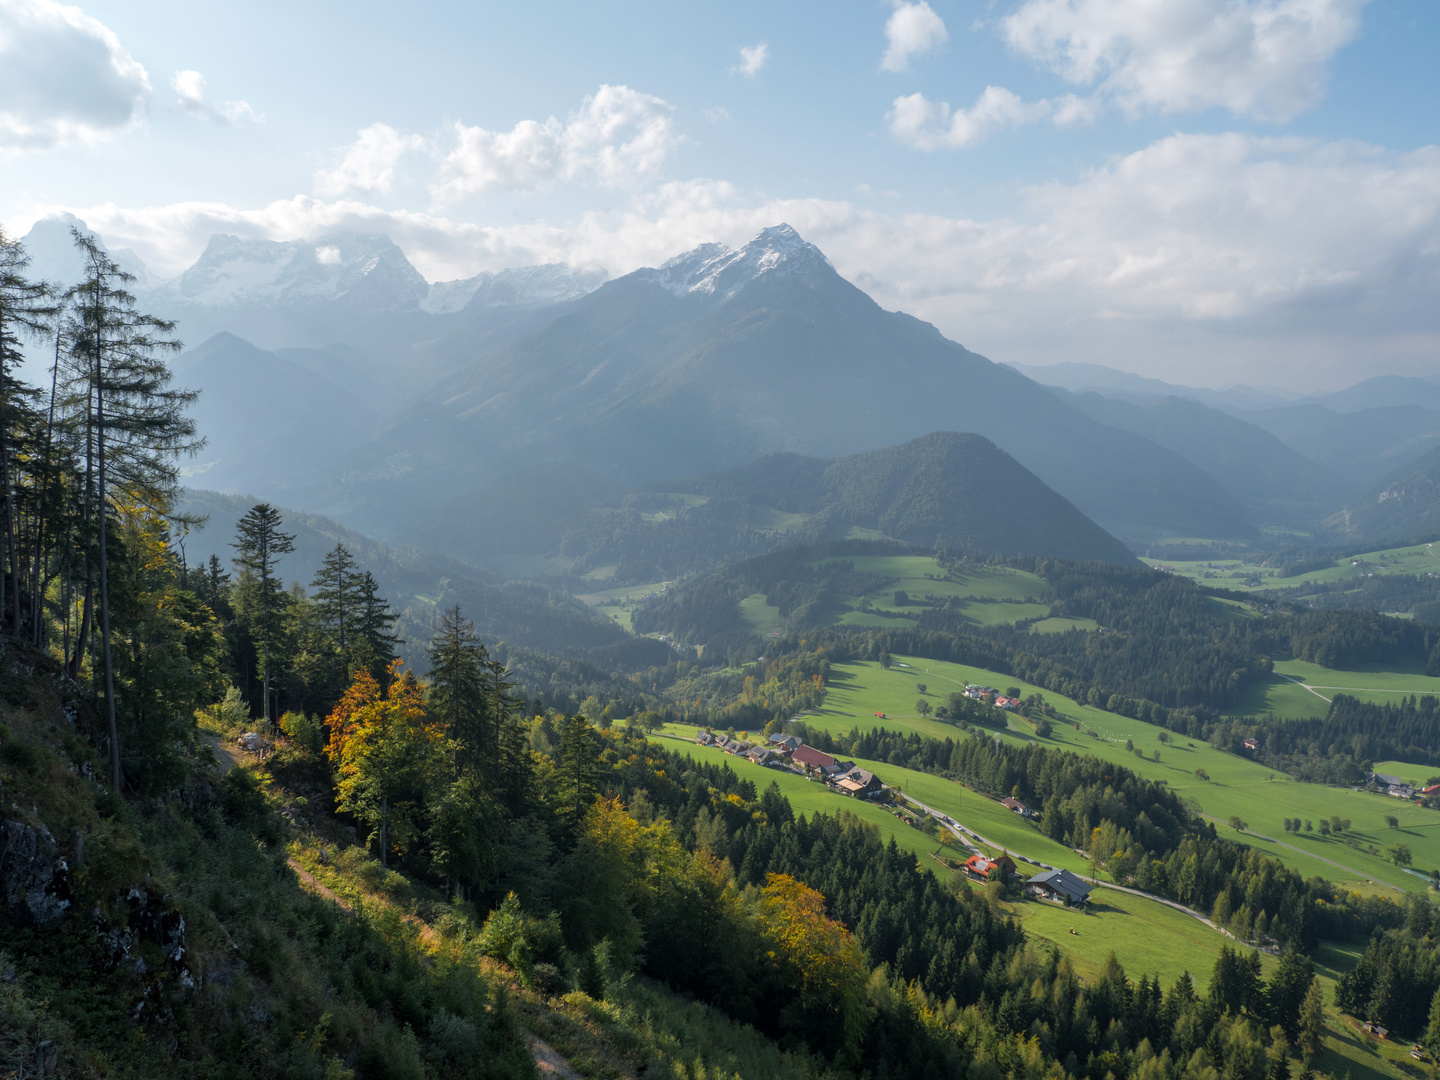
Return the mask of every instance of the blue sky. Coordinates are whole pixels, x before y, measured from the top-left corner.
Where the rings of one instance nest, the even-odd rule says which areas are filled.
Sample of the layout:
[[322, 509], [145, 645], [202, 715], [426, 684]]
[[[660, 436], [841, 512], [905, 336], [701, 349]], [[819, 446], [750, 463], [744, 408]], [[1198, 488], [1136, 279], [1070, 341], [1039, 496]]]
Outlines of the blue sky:
[[994, 360], [1096, 362], [1191, 384], [1281, 383], [1309, 391], [1383, 372], [1440, 374], [1440, 63], [1440, 5], [1427, 0], [1034, 0], [833, 3], [423, 4], [91, 2], [74, 9], [43, 0], [0, 1], [0, 223], [21, 235], [38, 216], [69, 210], [166, 277], [184, 270], [215, 231], [292, 240], [344, 228], [388, 233], [432, 280], [551, 260], [626, 272], [712, 239], [738, 245], [763, 225], [787, 219], [884, 306], [911, 311]]

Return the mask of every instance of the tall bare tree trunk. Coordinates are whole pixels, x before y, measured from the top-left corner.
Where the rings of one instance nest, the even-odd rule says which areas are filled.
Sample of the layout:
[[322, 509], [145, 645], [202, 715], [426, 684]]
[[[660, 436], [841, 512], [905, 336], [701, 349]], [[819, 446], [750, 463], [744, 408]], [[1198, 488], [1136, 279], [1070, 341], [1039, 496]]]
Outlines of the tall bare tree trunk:
[[112, 786], [118, 795], [121, 791], [120, 750], [115, 706], [108, 581], [106, 488], [105, 425], [103, 387], [102, 351], [97, 327], [96, 370], [96, 440], [99, 546], [100, 621], [105, 682], [107, 733], [110, 744], [111, 772]]

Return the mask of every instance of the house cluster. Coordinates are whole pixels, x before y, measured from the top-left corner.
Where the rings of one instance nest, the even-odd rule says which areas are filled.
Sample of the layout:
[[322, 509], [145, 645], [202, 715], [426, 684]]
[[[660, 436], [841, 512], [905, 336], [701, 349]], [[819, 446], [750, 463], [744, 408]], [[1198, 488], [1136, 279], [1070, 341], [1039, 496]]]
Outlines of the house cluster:
[[1032, 895], [1042, 899], [1048, 899], [1069, 906], [1082, 906], [1087, 903], [1093, 887], [1077, 875], [1067, 869], [1044, 871], [1028, 879], [1026, 883], [1026, 890]]
[[966, 697], [991, 703], [1000, 708], [1007, 709], [1012, 709], [1019, 706], [1019, 700], [1005, 696], [998, 689], [977, 684], [966, 684], [964, 691]]
[[805, 744], [797, 736], [776, 734], [770, 736], [768, 745], [733, 740], [701, 730], [695, 738], [699, 745], [715, 747], [758, 764], [789, 764], [806, 774], [819, 777], [837, 791], [854, 797], [870, 799], [878, 797], [884, 791], [884, 785], [876, 775], [850, 761], [842, 761]]
[[[1395, 798], [1412, 799], [1417, 793], [1414, 787], [1405, 779], [1395, 776], [1372, 772], [1368, 778], [1368, 785], [1377, 791]], [[1436, 787], [1424, 790], [1436, 791]]]

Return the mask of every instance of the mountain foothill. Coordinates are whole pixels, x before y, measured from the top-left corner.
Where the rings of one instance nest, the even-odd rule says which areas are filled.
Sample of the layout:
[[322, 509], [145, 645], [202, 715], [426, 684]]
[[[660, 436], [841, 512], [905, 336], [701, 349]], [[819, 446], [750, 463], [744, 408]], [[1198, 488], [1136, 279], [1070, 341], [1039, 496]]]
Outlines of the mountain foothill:
[[[191, 501], [228, 520], [247, 498], [265, 498], [405, 553], [426, 552], [418, 579], [393, 583], [401, 595], [433, 592], [421, 579], [464, 580], [498, 598], [513, 578], [547, 578], [562, 596], [601, 576], [615, 584], [664, 579], [792, 545], [865, 537], [968, 552], [1126, 562], [1148, 541], [1165, 535], [1256, 542], [1265, 527], [1312, 528], [1346, 541], [1413, 534], [1429, 520], [1425, 492], [1440, 426], [1440, 385], [1382, 378], [1322, 399], [1247, 388], [1202, 392], [1080, 363], [1022, 370], [981, 357], [910, 314], [884, 310], [787, 224], [764, 229], [740, 249], [706, 243], [663, 264], [610, 279], [603, 270], [552, 264], [429, 283], [388, 237], [342, 234], [286, 243], [216, 235], [184, 274], [157, 282], [130, 251], [113, 252], [146, 308], [174, 321], [190, 346], [173, 364], [177, 384], [202, 391], [191, 413], [208, 443], [185, 468]], [[25, 240], [37, 272], [61, 280], [71, 275], [70, 219], [40, 221]], [[515, 597], [499, 605], [540, 644], [570, 638], [591, 648], [608, 644], [584, 611], [561, 612], [564, 629], [536, 626]]]

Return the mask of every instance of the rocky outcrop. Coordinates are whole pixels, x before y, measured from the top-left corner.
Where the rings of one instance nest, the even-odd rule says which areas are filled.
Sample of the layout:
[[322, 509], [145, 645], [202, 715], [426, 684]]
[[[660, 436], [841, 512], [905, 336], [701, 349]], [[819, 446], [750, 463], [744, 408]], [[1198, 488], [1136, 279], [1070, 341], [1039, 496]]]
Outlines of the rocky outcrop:
[[17, 819], [0, 822], [0, 905], [11, 920], [22, 925], [39, 925], [61, 918], [70, 906], [67, 862], [60, 854], [55, 840], [43, 823], [33, 826]]

